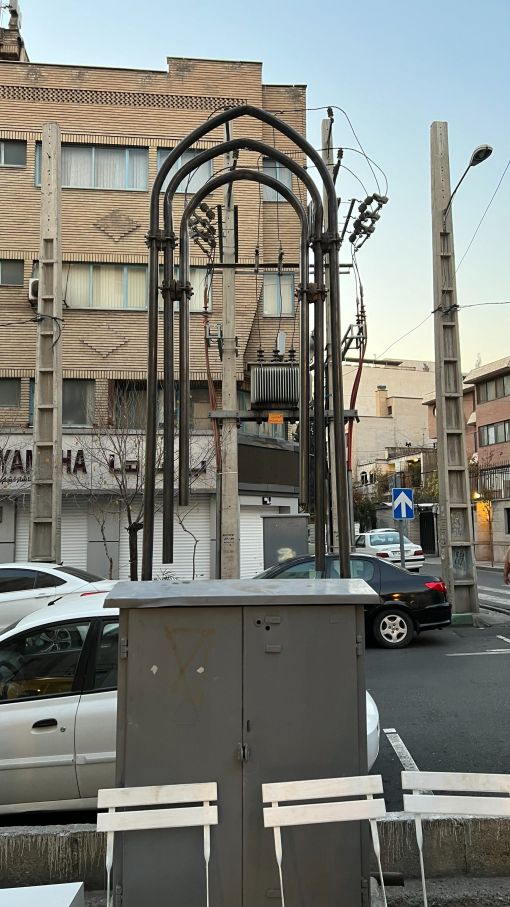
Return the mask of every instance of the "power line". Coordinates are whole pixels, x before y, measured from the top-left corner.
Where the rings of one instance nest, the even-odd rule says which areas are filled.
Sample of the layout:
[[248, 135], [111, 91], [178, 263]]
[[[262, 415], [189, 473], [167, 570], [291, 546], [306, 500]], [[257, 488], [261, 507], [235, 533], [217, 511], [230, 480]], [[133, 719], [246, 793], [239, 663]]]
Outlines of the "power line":
[[470, 249], [490, 207], [497, 193], [510, 166], [510, 158], [504, 169], [500, 179], [492, 196], [487, 206], [484, 211], [471, 239], [465, 251], [456, 268], [456, 272], [457, 272]]

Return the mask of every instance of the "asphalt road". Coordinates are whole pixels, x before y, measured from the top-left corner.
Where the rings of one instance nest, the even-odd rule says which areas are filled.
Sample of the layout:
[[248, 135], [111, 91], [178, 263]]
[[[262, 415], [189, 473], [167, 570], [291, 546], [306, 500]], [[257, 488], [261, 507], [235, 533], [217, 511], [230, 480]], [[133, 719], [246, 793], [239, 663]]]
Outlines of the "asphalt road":
[[[510, 772], [510, 748], [508, 742], [510, 718], [510, 587], [503, 586], [500, 572], [480, 569], [478, 579], [481, 606], [496, 602], [507, 614], [482, 611], [482, 618], [494, 625], [482, 628], [456, 627], [423, 633], [407, 649], [391, 651], [370, 647], [367, 652], [367, 685], [379, 707], [381, 722], [381, 753], [372, 771], [382, 773], [388, 809], [401, 810], [400, 775], [403, 767], [412, 768], [411, 759], [420, 770]], [[439, 573], [437, 564], [423, 569], [432, 573]], [[383, 731], [391, 728], [396, 732], [389, 736]]]
[[[367, 685], [378, 705], [381, 719], [381, 737], [380, 754], [372, 770], [383, 775], [387, 809], [401, 810], [400, 776], [403, 766], [411, 768], [413, 764], [422, 770], [510, 772], [509, 730], [510, 726], [510, 586], [503, 586], [501, 572], [480, 568], [477, 574], [481, 607], [492, 603], [508, 613], [482, 612], [493, 625], [484, 628], [456, 627], [423, 633], [406, 649], [391, 651], [371, 646], [366, 653]], [[90, 822], [95, 823], [96, 813], [76, 811], [71, 813], [40, 813], [1, 817], [0, 825], [35, 825]], [[437, 561], [427, 563], [421, 571], [439, 576], [440, 566]], [[395, 732], [389, 736], [383, 731], [391, 728]]]

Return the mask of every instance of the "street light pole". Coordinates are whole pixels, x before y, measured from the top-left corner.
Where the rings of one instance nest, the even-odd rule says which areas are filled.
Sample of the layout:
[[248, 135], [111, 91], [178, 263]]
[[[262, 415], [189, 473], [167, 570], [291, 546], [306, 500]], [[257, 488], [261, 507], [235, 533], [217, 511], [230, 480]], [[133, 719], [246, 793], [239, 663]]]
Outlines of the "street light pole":
[[451, 210], [452, 199], [470, 167], [486, 159], [492, 151], [489, 146], [480, 146], [473, 154], [466, 170], [452, 193], [450, 187], [448, 140], [447, 122], [434, 122], [431, 127], [431, 160], [435, 360], [439, 514], [438, 534], [443, 578], [447, 584], [452, 610], [458, 622], [473, 623], [473, 617], [479, 610], [471, 514], [470, 488], [466, 450], [463, 404], [463, 378], [461, 368], [452, 217]]

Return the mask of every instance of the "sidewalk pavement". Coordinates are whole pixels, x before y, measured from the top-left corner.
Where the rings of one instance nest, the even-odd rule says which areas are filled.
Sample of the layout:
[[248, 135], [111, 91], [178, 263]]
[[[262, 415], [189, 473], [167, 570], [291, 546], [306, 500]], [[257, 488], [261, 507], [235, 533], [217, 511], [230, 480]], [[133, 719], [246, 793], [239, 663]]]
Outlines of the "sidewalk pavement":
[[[480, 561], [476, 560], [476, 567], [491, 570], [502, 573], [503, 569], [503, 563], [497, 563], [493, 564], [488, 561]], [[427, 563], [441, 565], [441, 558], [434, 556], [430, 556], [426, 555], [425, 559]]]
[[[427, 882], [428, 902], [430, 907], [495, 907], [510, 907], [510, 878], [494, 879], [452, 878], [443, 880], [433, 879]], [[411, 880], [406, 882], [404, 887], [391, 887], [387, 889], [388, 907], [424, 907], [420, 880]], [[85, 907], [106, 907], [106, 894], [102, 892], [85, 892]], [[382, 898], [378, 894], [372, 898], [372, 907], [382, 906]]]

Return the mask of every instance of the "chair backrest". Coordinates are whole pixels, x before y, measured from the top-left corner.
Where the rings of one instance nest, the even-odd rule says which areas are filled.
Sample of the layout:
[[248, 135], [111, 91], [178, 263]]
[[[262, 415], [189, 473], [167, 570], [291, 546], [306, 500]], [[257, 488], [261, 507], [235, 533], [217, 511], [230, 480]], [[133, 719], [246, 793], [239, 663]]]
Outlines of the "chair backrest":
[[[502, 816], [510, 816], [510, 774], [430, 772], [413, 772], [402, 772], [402, 790], [412, 790], [413, 794], [404, 794], [404, 811], [417, 815], [445, 814], [449, 815]], [[482, 796], [485, 794], [499, 794], [505, 796]]]
[[112, 907], [113, 899], [111, 880], [113, 861], [114, 832], [121, 832], [203, 826], [203, 849], [206, 873], [206, 905], [209, 907], [210, 826], [218, 823], [218, 805], [212, 805], [212, 801], [217, 801], [217, 782], [205, 783], [138, 787], [100, 790], [98, 794], [98, 809], [108, 809], [107, 813], [97, 813], [97, 831], [107, 832], [106, 862], [107, 878], [107, 907]]
[[[373, 775], [347, 778], [337, 778], [262, 784], [262, 802], [273, 804], [263, 810], [265, 827], [275, 827], [380, 818], [386, 814], [384, 799], [372, 800], [373, 794], [383, 794], [382, 777]], [[286, 802], [333, 800], [331, 798], [351, 798], [329, 802], [317, 802], [288, 806], [280, 805]]]
[[[217, 805], [211, 805], [211, 801], [217, 801], [217, 782], [206, 783], [125, 788], [102, 790], [98, 792], [98, 809], [110, 809], [109, 813], [98, 813], [97, 822], [98, 831], [123, 831], [192, 826], [216, 825], [218, 821]], [[178, 804], [199, 804], [201, 805], [179, 807]], [[139, 807], [151, 807], [145, 811]], [[170, 809], [160, 809], [169, 805]], [[122, 808], [122, 812], [115, 811]]]
[[334, 778], [262, 784], [262, 802], [272, 804], [263, 808], [264, 826], [273, 828], [276, 859], [278, 867], [282, 907], [285, 907], [282, 863], [283, 858], [281, 827], [324, 823], [369, 820], [374, 849], [376, 855], [384, 904], [387, 905], [380, 856], [380, 845], [376, 820], [386, 814], [384, 798], [373, 800], [374, 795], [383, 793], [382, 778], [378, 775], [341, 778]]
[[[424, 815], [464, 815], [493, 817], [510, 816], [510, 775], [499, 774], [407, 771], [402, 773], [402, 789], [414, 792], [403, 796], [404, 811], [413, 815], [419, 856], [424, 907], [428, 907], [423, 850], [424, 846], [422, 819]], [[505, 796], [482, 796], [485, 794], [501, 794]], [[448, 793], [435, 793], [439, 791]]]

